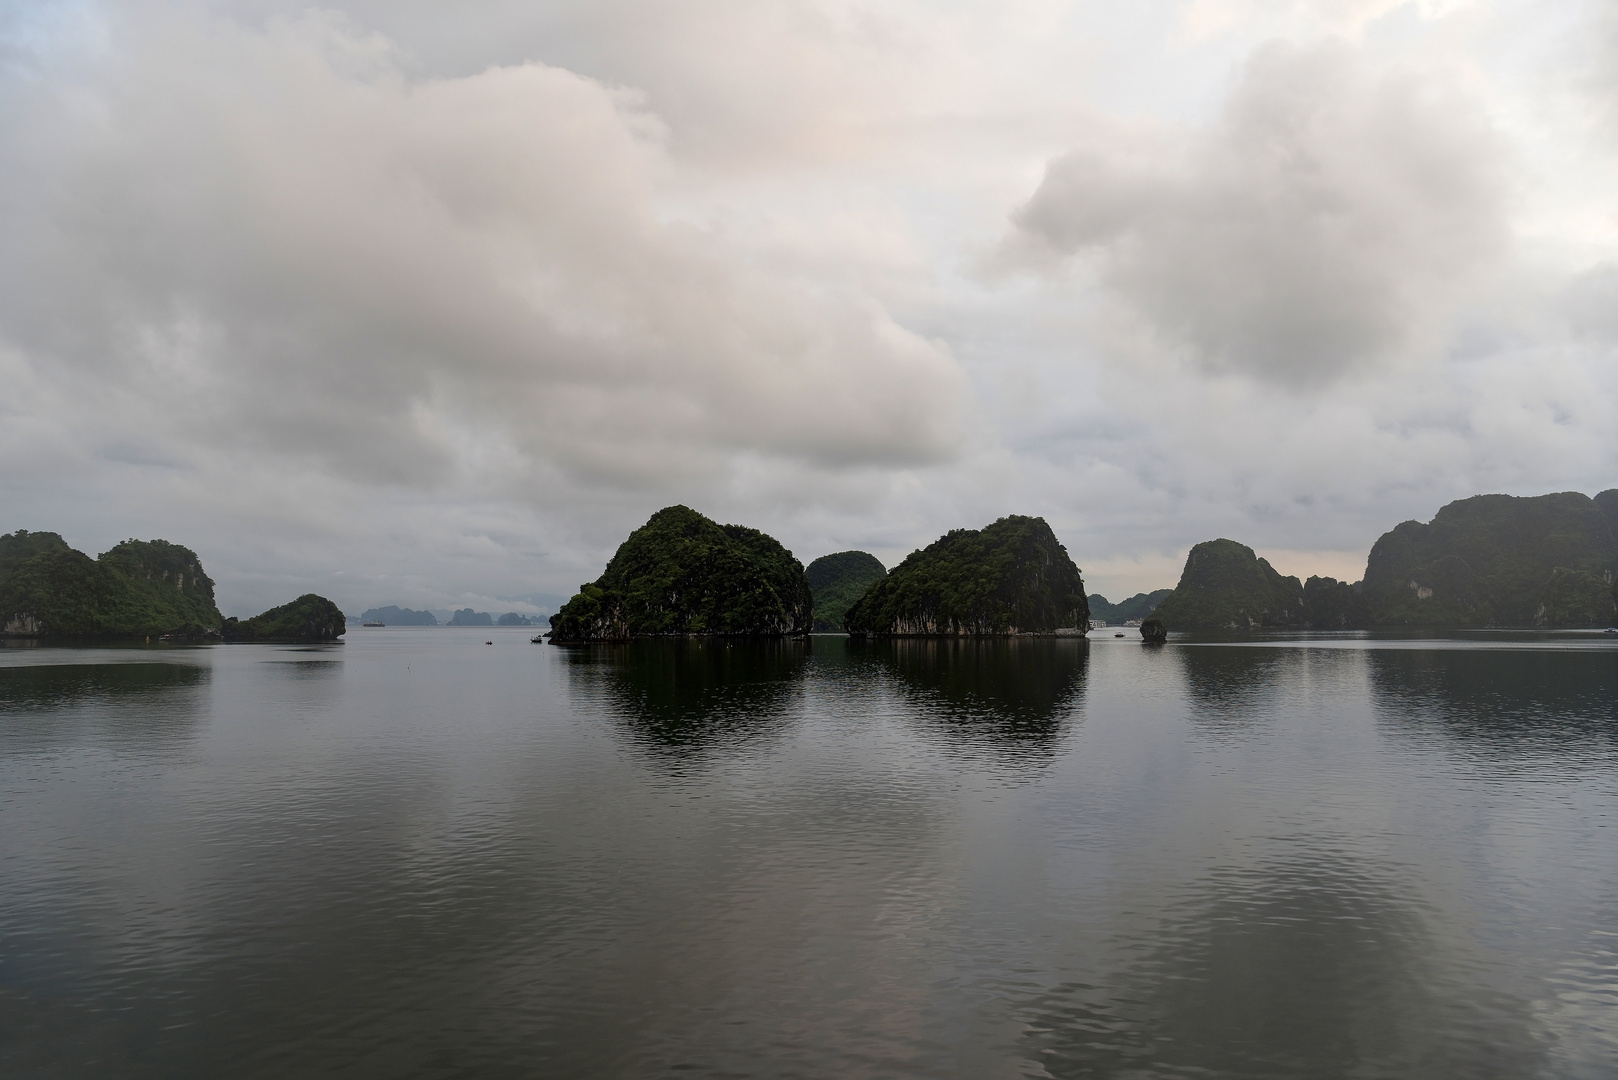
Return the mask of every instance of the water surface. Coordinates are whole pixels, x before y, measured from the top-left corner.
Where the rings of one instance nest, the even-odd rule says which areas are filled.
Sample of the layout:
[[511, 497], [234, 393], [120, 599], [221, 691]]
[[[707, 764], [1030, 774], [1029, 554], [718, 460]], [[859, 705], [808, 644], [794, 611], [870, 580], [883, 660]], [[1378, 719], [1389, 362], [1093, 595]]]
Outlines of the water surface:
[[32, 1076], [1505, 1077], [1612, 1077], [1618, 1056], [1618, 643], [1598, 635], [1342, 636], [1142, 644], [1136, 639], [961, 642], [657, 643], [576, 649], [532, 645], [522, 630], [354, 629], [340, 646], [0, 650], [0, 1076]]

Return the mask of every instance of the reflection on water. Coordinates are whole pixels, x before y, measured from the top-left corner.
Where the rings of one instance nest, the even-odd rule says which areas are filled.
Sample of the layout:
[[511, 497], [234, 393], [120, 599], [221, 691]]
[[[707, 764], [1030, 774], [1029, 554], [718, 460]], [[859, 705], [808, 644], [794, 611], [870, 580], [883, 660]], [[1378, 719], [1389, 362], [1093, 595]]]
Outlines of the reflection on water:
[[0, 667], [0, 751], [15, 752], [78, 745], [90, 731], [99, 733], [115, 745], [129, 746], [162, 741], [187, 735], [202, 718], [210, 672], [208, 668], [187, 663], [135, 662], [108, 664], [59, 664]]
[[1201, 713], [1212, 718], [1240, 721], [1247, 718], [1270, 702], [1283, 684], [1280, 677], [1286, 665], [1296, 665], [1301, 657], [1282, 650], [1236, 646], [1199, 645], [1176, 648], [1172, 652], [1181, 665], [1188, 694]]
[[68, 664], [22, 667], [0, 667], [0, 711], [18, 711], [83, 704], [92, 701], [110, 704], [125, 698], [199, 687], [208, 680], [208, 669], [190, 664], [133, 662], [117, 664]]
[[1618, 749], [1618, 650], [1601, 653], [1549, 650], [1450, 650], [1373, 650], [1368, 653], [1374, 699], [1379, 716], [1393, 728], [1410, 733], [1437, 733], [1464, 741], [1473, 749], [1509, 754], [1574, 747]]
[[1249, 1078], [1386, 1076], [1515, 1078], [1537, 1075], [1546, 1063], [1526, 1003], [1471, 983], [1434, 934], [1433, 913], [1404, 893], [1389, 875], [1364, 873], [1336, 857], [1313, 861], [1214, 871], [1193, 885], [1187, 898], [1171, 905], [1139, 956], [1104, 986], [1069, 982], [1033, 1003], [1027, 1039], [1031, 1053], [1052, 1077], [1216, 1075]]
[[780, 726], [783, 715], [800, 694], [810, 646], [805, 641], [771, 640], [646, 639], [622, 644], [599, 645], [559, 650], [567, 662], [569, 677], [580, 699], [600, 701], [641, 745], [683, 757], [717, 746], [737, 746]]
[[1083, 638], [1023, 638], [941, 639], [902, 638], [848, 643], [849, 657], [873, 662], [895, 677], [904, 691], [911, 711], [932, 731], [973, 744], [1047, 752], [1054, 750], [1068, 717], [1081, 707], [1089, 647]]
[[[1568, 1077], [1606, 1080], [1618, 1050], [1618, 851], [1614, 650], [1520, 655], [1507, 641], [1309, 642], [1140, 645], [1131, 641], [650, 642], [569, 650], [530, 645], [524, 633], [381, 629], [324, 654], [253, 645], [195, 650], [184, 664], [107, 665], [108, 651], [38, 649], [0, 672], [0, 1076], [371, 1076]], [[1547, 746], [1580, 767], [1548, 768]]]

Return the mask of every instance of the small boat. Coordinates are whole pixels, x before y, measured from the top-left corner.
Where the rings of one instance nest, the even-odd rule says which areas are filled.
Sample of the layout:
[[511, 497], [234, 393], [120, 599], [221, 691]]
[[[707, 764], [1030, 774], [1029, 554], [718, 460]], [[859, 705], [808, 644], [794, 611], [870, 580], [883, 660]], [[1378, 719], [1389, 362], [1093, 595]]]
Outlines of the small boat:
[[543, 643], [544, 639], [544, 633], [536, 635], [530, 639], [532, 643]]
[[1115, 634], [1115, 638], [1121, 638], [1125, 637], [1125, 634], [1121, 632]]
[[1618, 627], [1610, 627], [1605, 630], [1605, 633], [1612, 634], [1618, 634]]
[[365, 627], [385, 627], [385, 622], [379, 621], [368, 621], [361, 624]]

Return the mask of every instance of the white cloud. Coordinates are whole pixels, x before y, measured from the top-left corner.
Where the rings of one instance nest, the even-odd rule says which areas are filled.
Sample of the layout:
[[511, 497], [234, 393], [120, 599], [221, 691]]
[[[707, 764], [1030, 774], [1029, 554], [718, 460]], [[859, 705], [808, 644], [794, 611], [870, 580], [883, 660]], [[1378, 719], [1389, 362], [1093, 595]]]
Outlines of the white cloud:
[[[0, 8], [0, 526], [58, 530], [93, 552], [129, 535], [164, 536], [198, 548], [230, 612], [249, 613], [313, 587], [357, 612], [378, 603], [493, 610], [491, 597], [566, 592], [594, 576], [626, 532], [672, 501], [771, 531], [804, 558], [856, 546], [893, 560], [946, 531], [1014, 512], [1047, 515], [1095, 589], [1113, 597], [1171, 584], [1190, 544], [1222, 534], [1335, 577], [1389, 525], [1477, 491], [1595, 490], [1618, 483], [1618, 337], [1608, 313], [1618, 238], [1610, 67], [1593, 61], [1614, 22], [1605, 5], [1285, 0], [1012, 1], [975, 7], [930, 0], [707, 0], [700, 3], [335, 0], [342, 13], [307, 13], [303, 0], [77, 0]], [[1021, 209], [1010, 252], [1031, 272], [987, 278], [975, 271]]]
[[497, 67], [467, 77], [413, 79], [387, 42], [320, 15], [253, 30], [231, 22], [153, 17], [115, 28], [117, 47], [68, 81], [13, 80], [6, 93], [5, 158], [25, 180], [6, 187], [0, 326], [10, 346], [44, 370], [85, 373], [139, 401], [140, 427], [191, 433], [200, 444], [284, 455], [368, 482], [441, 485], [492, 456], [511, 471], [554, 469], [577, 480], [635, 487], [713, 473], [740, 450], [826, 465], [908, 465], [947, 458], [955, 448], [961, 377], [946, 348], [902, 328], [869, 296], [841, 294], [761, 271], [719, 237], [664, 213], [659, 190], [673, 180], [661, 123], [631, 93], [543, 64]]
[[1325, 382], [1349, 369], [1431, 344], [1434, 329], [1443, 330], [1457, 292], [1507, 246], [1501, 150], [1475, 105], [1409, 73], [1378, 73], [1340, 42], [1302, 48], [1276, 41], [1254, 53], [1218, 122], [1205, 132], [1107, 141], [1081, 147], [1051, 162], [1037, 192], [1013, 217], [1022, 237], [1064, 253], [1092, 255], [1102, 281], [1164, 335], [1186, 344], [1205, 365], [1297, 384]]

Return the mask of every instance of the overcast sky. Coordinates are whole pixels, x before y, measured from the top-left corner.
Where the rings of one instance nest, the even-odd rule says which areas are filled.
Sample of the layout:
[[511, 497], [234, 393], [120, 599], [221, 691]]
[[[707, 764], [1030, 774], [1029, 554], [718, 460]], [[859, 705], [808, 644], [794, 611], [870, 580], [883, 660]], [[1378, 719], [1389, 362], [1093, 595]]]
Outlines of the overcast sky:
[[890, 564], [944, 532], [1016, 512], [1046, 517], [1096, 590], [1113, 598], [1174, 584], [1190, 544], [1223, 535], [1250, 544], [1285, 572], [1357, 578], [1379, 533], [1461, 496], [1618, 487], [1618, 8], [1606, 1], [1202, 0], [1163, 2], [752, 0], [410, 0], [70, 3], [0, 0], [0, 529], [54, 530], [93, 555], [125, 537], [164, 537], [197, 550], [228, 614], [246, 615], [313, 590], [355, 613], [374, 605], [530, 611], [594, 578], [627, 532], [673, 501], [772, 533], [802, 558], [861, 547]]

